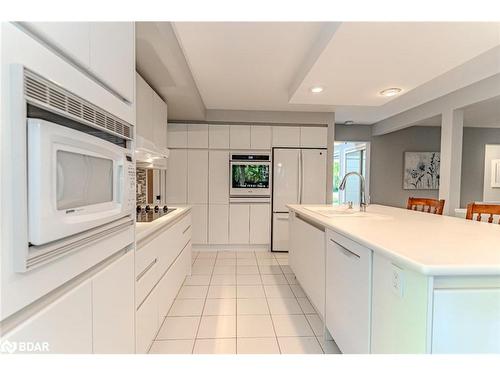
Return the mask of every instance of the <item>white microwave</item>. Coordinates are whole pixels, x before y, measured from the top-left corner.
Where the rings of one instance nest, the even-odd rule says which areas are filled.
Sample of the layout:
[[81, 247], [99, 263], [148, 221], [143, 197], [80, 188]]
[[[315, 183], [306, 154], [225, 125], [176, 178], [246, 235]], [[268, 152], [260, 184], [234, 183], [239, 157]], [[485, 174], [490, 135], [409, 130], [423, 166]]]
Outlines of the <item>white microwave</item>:
[[27, 124], [28, 164], [28, 233], [30, 245], [38, 246], [86, 231], [132, 214], [135, 202], [135, 166], [130, 151], [126, 148], [81, 131], [40, 119], [29, 118]]

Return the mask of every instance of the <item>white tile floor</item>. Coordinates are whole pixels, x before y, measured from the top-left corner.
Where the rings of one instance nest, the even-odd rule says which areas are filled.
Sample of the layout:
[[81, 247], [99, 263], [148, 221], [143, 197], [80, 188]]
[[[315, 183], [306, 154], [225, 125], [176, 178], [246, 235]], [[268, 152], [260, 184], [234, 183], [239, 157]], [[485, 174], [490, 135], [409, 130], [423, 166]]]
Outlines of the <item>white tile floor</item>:
[[150, 350], [150, 354], [309, 354], [340, 353], [333, 341], [323, 341], [323, 324], [295, 278], [288, 264], [288, 255], [283, 253], [222, 251], [220, 252], [193, 252], [192, 275], [187, 277], [162, 326]]

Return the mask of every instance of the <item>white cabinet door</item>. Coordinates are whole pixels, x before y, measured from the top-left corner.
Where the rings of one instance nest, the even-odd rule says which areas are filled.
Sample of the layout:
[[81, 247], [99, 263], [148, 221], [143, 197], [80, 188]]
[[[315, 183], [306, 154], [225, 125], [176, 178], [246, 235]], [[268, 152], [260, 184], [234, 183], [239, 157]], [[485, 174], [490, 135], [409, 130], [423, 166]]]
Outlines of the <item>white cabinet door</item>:
[[187, 148], [208, 148], [208, 124], [187, 124]]
[[250, 244], [270, 244], [270, 228], [271, 224], [270, 209], [270, 204], [265, 203], [263, 204], [254, 204], [250, 205], [250, 231], [249, 240]]
[[135, 49], [135, 26], [134, 22], [92, 22], [90, 25], [90, 69], [93, 74], [130, 102], [134, 102]]
[[192, 244], [207, 244], [208, 240], [208, 205], [192, 205]]
[[230, 214], [229, 237], [229, 242], [232, 244], [249, 244], [249, 233], [250, 211], [250, 205], [246, 204], [230, 204]]
[[301, 147], [320, 148], [327, 148], [327, 127], [310, 127], [300, 127], [300, 143]]
[[152, 140], [158, 148], [163, 149], [167, 148], [167, 120], [166, 105], [161, 98], [157, 93], [153, 91], [152, 96], [153, 119], [152, 123], [153, 129], [153, 136]]
[[168, 166], [166, 174], [166, 200], [167, 204], [187, 204], [187, 184], [188, 174], [187, 170], [188, 166], [188, 151], [185, 149], [171, 149], [167, 163]]
[[188, 150], [188, 190], [188, 204], [208, 204], [208, 150]]
[[250, 149], [251, 145], [251, 127], [246, 125], [230, 125], [230, 149]]
[[90, 67], [90, 22], [22, 22], [21, 24], [32, 32], [43, 41], [61, 52], [79, 65], [87, 69]]
[[289, 251], [289, 213], [273, 213], [273, 225], [272, 248], [273, 251]]
[[458, 354], [467, 353], [471, 354], [486, 353], [500, 353], [500, 327], [499, 323], [500, 311], [500, 289], [496, 288], [489, 289], [434, 289], [433, 308], [432, 341], [432, 353], [445, 354]]
[[229, 204], [229, 151], [219, 151], [211, 150], [209, 153], [209, 204]]
[[300, 147], [300, 127], [277, 126], [273, 126], [272, 131], [272, 143], [274, 147]]
[[295, 214], [290, 214], [289, 253], [289, 263], [297, 279], [313, 305], [322, 319], [324, 318], [325, 284], [325, 235], [324, 228], [318, 227], [305, 219], [300, 217]]
[[209, 244], [227, 244], [229, 240], [229, 204], [218, 204], [216, 205], [209, 205]]
[[326, 258], [326, 313], [326, 326], [341, 351], [346, 354], [370, 354], [371, 311], [371, 275], [372, 251], [361, 246], [353, 241], [332, 232], [328, 231]]
[[271, 147], [272, 131], [270, 126], [251, 126], [251, 149], [262, 149], [269, 150]]
[[88, 354], [92, 353], [92, 294], [91, 281], [87, 281], [67, 293], [25, 321], [19, 326], [2, 338], [12, 342], [27, 342], [44, 344], [48, 343], [48, 352], [56, 354]]
[[173, 123], [168, 125], [168, 133], [167, 142], [168, 148], [187, 148], [187, 126], [188, 125], [184, 124]]
[[113, 353], [122, 354], [131, 354], [135, 352], [134, 327], [134, 311], [135, 307], [134, 302], [134, 256], [133, 251], [130, 251], [98, 274], [92, 281], [93, 330], [93, 349], [94, 353], [103, 354]]
[[160, 324], [158, 310], [158, 288], [154, 288], [153, 290], [136, 312], [136, 354], [145, 354], [147, 353], [158, 330]]
[[136, 95], [136, 135], [152, 141], [154, 140], [153, 129], [153, 91], [143, 78], [140, 75], [136, 74], [136, 86], [137, 90]]
[[230, 126], [226, 125], [209, 125], [209, 148], [214, 149], [228, 149], [230, 142]]

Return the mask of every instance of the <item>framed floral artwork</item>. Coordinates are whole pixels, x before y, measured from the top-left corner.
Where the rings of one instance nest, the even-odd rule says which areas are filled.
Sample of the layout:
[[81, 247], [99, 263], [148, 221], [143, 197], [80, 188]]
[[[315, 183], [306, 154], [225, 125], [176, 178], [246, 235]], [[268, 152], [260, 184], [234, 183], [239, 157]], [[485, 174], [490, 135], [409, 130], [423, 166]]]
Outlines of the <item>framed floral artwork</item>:
[[439, 189], [440, 169], [440, 152], [404, 152], [404, 163], [403, 186], [404, 190], [434, 190]]

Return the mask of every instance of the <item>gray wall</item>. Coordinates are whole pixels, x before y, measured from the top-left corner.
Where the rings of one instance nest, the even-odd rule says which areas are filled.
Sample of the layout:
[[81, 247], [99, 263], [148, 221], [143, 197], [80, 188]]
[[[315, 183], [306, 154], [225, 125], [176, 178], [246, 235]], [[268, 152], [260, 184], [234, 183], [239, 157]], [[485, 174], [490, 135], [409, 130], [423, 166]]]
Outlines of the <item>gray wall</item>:
[[371, 141], [370, 195], [372, 203], [401, 207], [405, 207], [408, 197], [413, 196], [419, 197], [438, 198], [438, 190], [403, 190], [403, 160], [405, 151], [440, 151], [441, 127], [424, 127], [416, 126], [380, 136], [371, 136], [371, 126], [349, 125], [336, 125], [335, 136], [336, 141]]
[[485, 144], [500, 144], [500, 128], [482, 128], [469, 127], [464, 128], [463, 141], [462, 166], [461, 189], [461, 207], [465, 207], [471, 201], [483, 201], [484, 177], [485, 149]]

